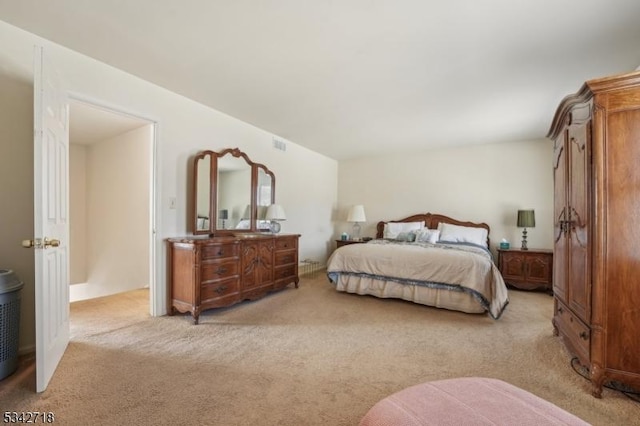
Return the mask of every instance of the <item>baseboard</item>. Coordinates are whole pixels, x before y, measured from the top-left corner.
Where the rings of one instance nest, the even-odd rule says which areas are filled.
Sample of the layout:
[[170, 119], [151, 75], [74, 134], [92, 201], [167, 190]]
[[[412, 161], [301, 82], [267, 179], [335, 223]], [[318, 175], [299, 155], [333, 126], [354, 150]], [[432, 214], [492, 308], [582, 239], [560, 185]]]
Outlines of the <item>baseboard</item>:
[[35, 344], [30, 344], [32, 345], [28, 345], [21, 347], [18, 348], [18, 354], [20, 357], [24, 356], [26, 357], [30, 355], [35, 355]]

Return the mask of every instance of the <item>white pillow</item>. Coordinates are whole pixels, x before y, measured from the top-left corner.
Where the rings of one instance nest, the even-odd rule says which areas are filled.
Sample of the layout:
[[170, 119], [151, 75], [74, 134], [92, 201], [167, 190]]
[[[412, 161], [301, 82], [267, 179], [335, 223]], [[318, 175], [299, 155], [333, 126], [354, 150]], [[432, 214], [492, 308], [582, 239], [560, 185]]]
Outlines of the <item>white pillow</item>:
[[439, 242], [463, 242], [472, 243], [487, 248], [487, 241], [488, 231], [484, 228], [468, 227], [444, 223], [440, 223], [438, 227], [440, 231]]
[[423, 220], [422, 222], [391, 222], [385, 223], [384, 227], [383, 238], [395, 239], [399, 234], [403, 232], [407, 233], [412, 231], [416, 231], [424, 228], [425, 224]]
[[435, 230], [424, 228], [416, 231], [416, 242], [426, 242], [434, 244], [439, 240], [440, 232], [439, 230]]

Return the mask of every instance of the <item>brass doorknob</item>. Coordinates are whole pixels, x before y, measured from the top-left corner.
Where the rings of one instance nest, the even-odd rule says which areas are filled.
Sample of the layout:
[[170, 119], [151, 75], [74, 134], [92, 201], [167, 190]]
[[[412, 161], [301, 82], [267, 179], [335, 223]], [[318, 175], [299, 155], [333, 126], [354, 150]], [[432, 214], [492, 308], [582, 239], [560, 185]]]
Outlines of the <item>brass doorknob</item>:
[[36, 245], [34, 240], [31, 239], [27, 239], [22, 241], [22, 247], [26, 248], [30, 248], [35, 246]]
[[60, 247], [60, 240], [54, 239], [50, 239], [46, 237], [42, 240], [38, 239], [29, 239], [21, 241], [24, 248], [43, 248], [45, 249], [49, 247]]
[[44, 248], [51, 247], [59, 247], [60, 245], [60, 241], [56, 239], [50, 239], [46, 237], [44, 239]]

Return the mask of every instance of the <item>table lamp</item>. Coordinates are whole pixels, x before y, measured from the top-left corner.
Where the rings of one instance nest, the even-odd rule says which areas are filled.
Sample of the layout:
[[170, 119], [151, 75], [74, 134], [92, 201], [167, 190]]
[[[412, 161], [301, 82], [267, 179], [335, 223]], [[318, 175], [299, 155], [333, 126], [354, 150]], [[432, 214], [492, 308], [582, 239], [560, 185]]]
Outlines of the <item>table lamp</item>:
[[528, 250], [527, 243], [527, 228], [535, 227], [535, 214], [534, 210], [518, 210], [517, 219], [517, 227], [523, 228], [522, 244], [521, 249], [524, 250]]
[[363, 205], [353, 205], [349, 211], [347, 219], [348, 222], [353, 222], [353, 226], [352, 239], [355, 240], [360, 240], [360, 234], [361, 228], [360, 223], [366, 222], [366, 218], [364, 209]]
[[272, 204], [267, 207], [265, 219], [270, 221], [270, 229], [273, 234], [280, 232], [281, 226], [279, 222], [286, 220], [286, 215], [284, 210], [282, 206], [277, 204]]

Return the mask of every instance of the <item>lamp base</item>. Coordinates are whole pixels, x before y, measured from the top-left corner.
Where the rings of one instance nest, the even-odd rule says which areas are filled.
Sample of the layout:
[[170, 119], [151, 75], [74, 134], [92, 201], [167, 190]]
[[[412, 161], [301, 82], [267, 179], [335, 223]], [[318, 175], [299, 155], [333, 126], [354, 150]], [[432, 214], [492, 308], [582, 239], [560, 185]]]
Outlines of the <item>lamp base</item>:
[[527, 228], [523, 229], [523, 233], [521, 246], [521, 250], [528, 250], [527, 241], [527, 233], [526, 229]]
[[281, 226], [279, 222], [277, 221], [271, 221], [269, 227], [270, 227], [270, 231], [275, 234], [279, 233], [281, 229]]
[[353, 224], [351, 240], [352, 239], [353, 240], [359, 241], [360, 239], [360, 235], [361, 227], [358, 222], [356, 222]]

